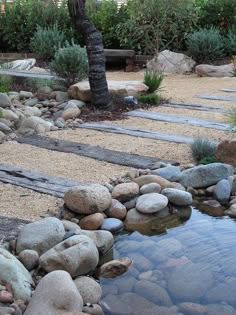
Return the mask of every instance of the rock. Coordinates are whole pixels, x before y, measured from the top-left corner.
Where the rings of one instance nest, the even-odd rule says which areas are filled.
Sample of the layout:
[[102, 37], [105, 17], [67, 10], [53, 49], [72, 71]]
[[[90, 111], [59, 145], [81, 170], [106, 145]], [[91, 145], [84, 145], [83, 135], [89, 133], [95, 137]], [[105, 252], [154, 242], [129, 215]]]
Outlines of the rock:
[[224, 213], [229, 216], [233, 218], [236, 218], [236, 204], [232, 204], [234, 205], [231, 205], [229, 209], [227, 209]]
[[114, 241], [113, 235], [108, 231], [103, 230], [95, 231], [90, 231], [80, 230], [82, 231], [77, 231], [77, 234], [83, 235], [87, 236], [95, 242], [93, 243], [95, 243], [100, 255], [103, 256], [112, 248]]
[[10, 107], [11, 105], [11, 101], [7, 94], [5, 93], [0, 93], [0, 107], [5, 108]]
[[181, 179], [182, 174], [179, 167], [175, 166], [166, 166], [168, 167], [164, 167], [157, 169], [151, 171], [151, 174], [160, 176], [168, 180], [169, 181], [174, 182], [178, 181], [177, 182]]
[[160, 193], [161, 189], [161, 186], [157, 183], [151, 183], [143, 185], [140, 189], [140, 193], [142, 194], [155, 193]]
[[78, 117], [79, 116], [81, 112], [79, 108], [77, 107], [73, 108], [68, 108], [63, 111], [62, 117], [65, 121], [70, 119], [74, 119]]
[[80, 294], [75, 285], [71, 277], [67, 272], [60, 270], [54, 271], [45, 276], [39, 283], [33, 296], [28, 306], [24, 315], [40, 315], [45, 314], [55, 315], [76, 314], [82, 310], [83, 306], [83, 301]]
[[234, 292], [235, 288], [235, 283], [219, 283], [208, 291], [206, 295], [206, 299], [210, 305], [212, 303], [220, 303], [223, 301], [228, 304], [232, 305], [236, 305], [236, 296]]
[[61, 242], [64, 236], [65, 232], [63, 224], [60, 220], [54, 217], [49, 217], [26, 225], [21, 229], [17, 239], [16, 251], [18, 254], [25, 249], [29, 249], [37, 251], [40, 255], [60, 242]]
[[23, 135], [31, 134], [36, 133], [42, 133], [50, 131], [53, 126], [54, 126], [52, 122], [46, 121], [40, 117], [32, 116], [22, 120], [20, 127], [18, 130], [19, 133]]
[[193, 69], [196, 63], [193, 59], [181, 53], [178, 53], [172, 52], [168, 50], [163, 51], [157, 55], [147, 63], [147, 69], [154, 70], [164, 71], [166, 73], [174, 73], [183, 74], [187, 73], [192, 72]]
[[55, 124], [54, 122], [55, 126], [57, 126], [59, 128], [64, 128], [65, 126], [65, 122], [63, 118], [58, 118], [57, 120], [56, 118]]
[[211, 304], [207, 305], [207, 307], [208, 310], [207, 315], [236, 315], [236, 311], [234, 307], [231, 306], [226, 304], [227, 305], [221, 304]]
[[50, 94], [53, 96], [54, 99], [55, 97], [56, 101], [62, 103], [68, 101], [69, 97], [68, 93], [67, 92], [59, 91], [54, 91]]
[[5, 66], [7, 69], [18, 70], [27, 70], [27, 71], [31, 69], [35, 64], [36, 63], [36, 59], [32, 58], [28, 58], [28, 59], [17, 60], [10, 62], [2, 64], [3, 69]]
[[156, 193], [150, 193], [141, 196], [137, 199], [136, 208], [139, 212], [146, 214], [155, 213], [163, 209], [167, 206], [168, 202], [168, 199], [164, 196], [160, 194]]
[[24, 113], [25, 117], [37, 116], [37, 117], [41, 116], [42, 113], [41, 112], [37, 107], [33, 107], [25, 106]]
[[6, 140], [6, 136], [1, 130], [0, 132], [0, 143], [2, 143]]
[[13, 255], [3, 248], [0, 247], [0, 283], [6, 282], [10, 284], [12, 288], [13, 292], [14, 299], [20, 299], [24, 301], [28, 301], [31, 296], [31, 285], [34, 284], [30, 274], [20, 261], [17, 260]]
[[23, 264], [26, 268], [26, 269], [30, 271], [34, 269], [38, 266], [39, 262], [39, 256], [37, 251], [31, 250], [26, 249], [26, 250], [21, 251], [19, 255], [19, 259]]
[[37, 105], [39, 103], [39, 99], [34, 97], [34, 98], [29, 99], [25, 101], [24, 105], [27, 106], [31, 107]]
[[232, 165], [235, 167], [236, 167], [236, 138], [232, 138], [234, 139], [229, 139], [221, 141], [218, 146], [217, 148], [216, 155], [219, 160]]
[[169, 275], [167, 280], [168, 284], [168, 288], [171, 295], [177, 299], [181, 301], [186, 301], [195, 302], [200, 298], [206, 295], [206, 294], [213, 284], [213, 276], [211, 271], [207, 264], [200, 263], [188, 263], [190, 264], [185, 264], [184, 268], [181, 266], [176, 267]]
[[170, 237], [170, 238], [159, 240], [156, 245], [158, 248], [162, 248], [164, 250], [165, 254], [169, 255], [173, 255], [182, 251], [183, 250], [183, 246], [180, 241], [179, 241], [175, 239]]
[[139, 191], [139, 187], [136, 183], [132, 182], [128, 183], [122, 183], [115, 186], [112, 192], [112, 198], [120, 201], [123, 202], [127, 201], [138, 195]]
[[85, 217], [80, 220], [79, 224], [82, 229], [89, 230], [97, 230], [103, 224], [104, 218], [103, 214], [101, 213], [96, 213], [89, 215]]
[[146, 184], [153, 183], [158, 183], [161, 187], [162, 189], [167, 188], [174, 188], [174, 184], [163, 178], [157, 175], [144, 175], [135, 179], [135, 182], [141, 187]]
[[70, 231], [74, 231], [81, 230], [79, 225], [76, 223], [66, 220], [62, 220], [61, 222], [63, 223], [64, 228], [66, 232]]
[[9, 292], [5, 290], [1, 290], [0, 293], [0, 303], [12, 303], [13, 301], [13, 295]]
[[233, 63], [230, 64], [217, 66], [205, 64], [201, 64], [196, 66], [195, 70], [197, 75], [201, 77], [233, 77], [233, 75], [232, 73], [234, 69], [234, 67]]
[[145, 297], [145, 298], [154, 303], [159, 305], [166, 306], [171, 306], [172, 304], [170, 297], [166, 290], [158, 285], [150, 281], [144, 280], [140, 281], [137, 281], [134, 288], [134, 292], [141, 296]]
[[83, 107], [87, 104], [86, 103], [80, 100], [70, 100], [65, 108], [66, 110], [68, 106], [68, 108], [71, 106], [75, 106], [81, 109]]
[[104, 315], [103, 311], [100, 305], [96, 304], [90, 304], [83, 307], [83, 312], [86, 312], [86, 314], [95, 315]]
[[212, 164], [196, 166], [196, 167], [188, 169], [182, 172], [182, 178], [179, 182], [185, 187], [202, 188], [207, 187], [213, 185], [217, 183], [222, 179], [226, 179], [234, 174], [234, 170], [232, 166], [227, 164], [221, 163], [212, 163]]
[[83, 300], [83, 304], [89, 303], [93, 304], [97, 304], [100, 300], [102, 295], [102, 289], [98, 282], [93, 279], [93, 278], [85, 276], [80, 276], [75, 279], [74, 282]]
[[17, 122], [19, 118], [18, 115], [11, 110], [3, 109], [1, 109], [2, 114], [5, 119], [12, 121]]
[[20, 99], [24, 99], [33, 98], [34, 96], [32, 92], [24, 91], [20, 91], [19, 96]]
[[66, 206], [71, 210], [77, 213], [84, 214], [90, 214], [98, 212], [102, 212], [109, 208], [111, 204], [111, 195], [108, 189], [102, 185], [96, 184], [92, 184], [87, 186], [86, 185], [82, 186], [73, 187], [68, 190], [65, 194], [64, 199]]
[[124, 205], [128, 211], [129, 210], [135, 208], [137, 200], [139, 196], [138, 195], [128, 201], [124, 203]]
[[40, 265], [45, 271], [50, 272], [56, 270], [64, 270], [70, 273], [74, 277], [86, 274], [95, 270], [99, 260], [99, 256], [98, 251], [95, 244], [89, 237], [82, 235], [75, 235], [58, 244], [49, 250], [40, 257]]
[[187, 206], [192, 204], [192, 195], [188, 192], [172, 188], [167, 188], [163, 190], [162, 189], [162, 194], [168, 198], [169, 202], [173, 203], [174, 205], [181, 206]]
[[0, 306], [0, 314], [3, 315], [15, 315], [15, 309], [12, 307], [4, 307]]
[[183, 302], [178, 305], [180, 311], [187, 315], [203, 315], [207, 314], [207, 307], [204, 305], [199, 304], [195, 303], [187, 302]]
[[108, 217], [115, 218], [122, 220], [125, 219], [127, 212], [126, 208], [122, 203], [115, 199], [112, 199], [112, 203], [109, 209], [105, 211], [105, 213]]
[[112, 233], [116, 233], [122, 230], [124, 226], [123, 222], [121, 220], [114, 218], [105, 218], [102, 225], [101, 225], [100, 229], [103, 230], [110, 231]]
[[[183, 314], [178, 312], [176, 307], [174, 306], [170, 307], [160, 306], [157, 305], [153, 307], [146, 310], [145, 311], [145, 315], [158, 315], [156, 314], [165, 315], [183, 315]], [[144, 314], [141, 310], [139, 313], [139, 311], [134, 314], [136, 315], [144, 315]]]
[[40, 101], [44, 101], [49, 99], [52, 92], [52, 89], [48, 86], [43, 86], [41, 87], [37, 90], [36, 97], [37, 95], [37, 97]]
[[102, 265], [98, 270], [99, 277], [106, 278], [113, 278], [121, 275], [125, 273], [133, 263], [132, 260], [127, 257], [122, 257], [124, 258], [119, 258], [108, 262]]
[[214, 196], [218, 202], [219, 201], [221, 204], [225, 204], [229, 201], [231, 190], [231, 186], [228, 180], [227, 179], [223, 179], [219, 181], [214, 188]]
[[[138, 96], [139, 93], [145, 92], [149, 89], [148, 88], [145, 84], [140, 81], [120, 81], [108, 80], [108, 85], [109, 93], [112, 94], [117, 94], [121, 96], [128, 96], [126, 95], [134, 96]], [[71, 97], [71, 98], [78, 99], [85, 102], [91, 101], [91, 95], [89, 83], [88, 81], [83, 81], [73, 85], [69, 88], [68, 92]]]
[[2, 122], [0, 122], [0, 131], [6, 133], [11, 133], [12, 132], [11, 128], [10, 128], [5, 124]]

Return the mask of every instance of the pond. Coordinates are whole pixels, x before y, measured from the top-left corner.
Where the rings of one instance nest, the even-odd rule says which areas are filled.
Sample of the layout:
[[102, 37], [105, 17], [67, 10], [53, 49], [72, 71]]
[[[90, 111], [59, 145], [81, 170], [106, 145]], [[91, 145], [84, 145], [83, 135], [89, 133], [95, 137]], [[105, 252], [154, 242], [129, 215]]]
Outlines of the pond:
[[173, 315], [177, 314], [192, 315], [202, 314], [211, 315], [236, 315], [236, 220], [226, 217], [213, 217], [201, 212], [193, 207], [189, 220], [179, 222], [178, 226], [162, 229], [161, 234], [144, 235], [139, 232], [127, 232], [116, 236], [113, 252], [114, 258], [127, 256], [133, 260], [133, 264], [125, 274], [119, 277], [111, 279], [100, 279], [103, 291], [102, 305], [105, 315]]

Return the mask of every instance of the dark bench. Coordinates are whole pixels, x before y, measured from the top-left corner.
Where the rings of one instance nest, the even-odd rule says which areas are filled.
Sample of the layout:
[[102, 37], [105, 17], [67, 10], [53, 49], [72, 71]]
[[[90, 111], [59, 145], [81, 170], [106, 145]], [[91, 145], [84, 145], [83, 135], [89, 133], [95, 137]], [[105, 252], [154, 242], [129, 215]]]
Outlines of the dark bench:
[[106, 61], [110, 61], [115, 59], [120, 60], [124, 60], [125, 62], [125, 70], [126, 72], [130, 72], [134, 71], [135, 67], [135, 51], [133, 50], [114, 49], [104, 49], [106, 60]]

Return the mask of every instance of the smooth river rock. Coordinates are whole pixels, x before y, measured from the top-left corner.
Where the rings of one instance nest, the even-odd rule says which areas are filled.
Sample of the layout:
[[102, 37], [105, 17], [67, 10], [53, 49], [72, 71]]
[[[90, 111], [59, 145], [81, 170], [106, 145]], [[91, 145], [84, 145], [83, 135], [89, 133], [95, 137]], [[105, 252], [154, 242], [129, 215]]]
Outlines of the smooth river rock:
[[115, 186], [112, 192], [112, 198], [120, 201], [123, 202], [127, 201], [138, 195], [139, 191], [139, 187], [137, 183], [131, 182], [129, 183], [122, 183]]
[[157, 169], [151, 171], [151, 174], [156, 175], [158, 175], [172, 182], [176, 182], [180, 180], [182, 175], [182, 174], [179, 167], [175, 166], [166, 166], [168, 167], [164, 167]]
[[141, 187], [146, 184], [153, 183], [158, 183], [161, 187], [162, 189], [167, 188], [174, 188], [174, 184], [162, 177], [157, 175], [144, 175], [137, 178], [135, 178], [135, 182]]
[[64, 200], [67, 207], [71, 210], [77, 213], [84, 214], [92, 214], [98, 212], [102, 212], [109, 208], [111, 204], [112, 199], [109, 190], [105, 187], [99, 184], [90, 184], [92, 185], [77, 186], [70, 189], [65, 193]]
[[105, 218], [103, 222], [103, 223], [100, 228], [103, 230], [110, 231], [112, 233], [116, 233], [122, 230], [124, 226], [123, 222], [121, 220], [114, 218]]
[[188, 169], [182, 172], [182, 177], [180, 181], [180, 182], [184, 187], [203, 188], [216, 184], [222, 179], [226, 179], [234, 174], [234, 168], [230, 165], [222, 163], [212, 163], [212, 164], [196, 166], [196, 167]]
[[222, 179], [215, 185], [214, 189], [213, 194], [217, 201], [218, 201], [222, 204], [226, 204], [229, 200], [231, 192], [231, 186], [229, 180], [225, 179]]
[[39, 283], [31, 300], [28, 306], [24, 315], [41, 315], [43, 314], [52, 315], [79, 314], [80, 313], [76, 313], [82, 311], [83, 307], [83, 301], [81, 296], [69, 273], [61, 270], [51, 272], [44, 277]]
[[192, 195], [188, 192], [172, 188], [167, 188], [163, 190], [162, 189], [162, 194], [168, 198], [169, 202], [173, 203], [174, 205], [181, 206], [187, 206], [192, 204]]
[[75, 279], [74, 282], [83, 300], [84, 305], [85, 304], [88, 303], [95, 304], [99, 302], [101, 298], [102, 294], [102, 289], [98, 282], [94, 279], [92, 277], [84, 276], [80, 276]]
[[150, 193], [141, 196], [137, 199], [136, 208], [139, 212], [146, 214], [153, 213], [155, 213], [163, 209], [167, 206], [168, 202], [168, 201], [167, 197], [163, 196], [162, 194], [154, 193]]

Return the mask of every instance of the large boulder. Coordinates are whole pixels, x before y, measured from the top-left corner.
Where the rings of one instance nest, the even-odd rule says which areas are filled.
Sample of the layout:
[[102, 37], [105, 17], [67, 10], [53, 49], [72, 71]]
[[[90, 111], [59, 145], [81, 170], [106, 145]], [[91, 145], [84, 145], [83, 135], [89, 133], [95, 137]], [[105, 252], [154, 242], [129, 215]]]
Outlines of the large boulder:
[[193, 69], [196, 63], [193, 59], [181, 53], [177, 53], [167, 50], [163, 51], [157, 55], [147, 63], [147, 69], [154, 70], [164, 71], [166, 73], [174, 73], [183, 74], [187, 73], [192, 72]]
[[54, 246], [62, 241], [65, 234], [65, 230], [63, 224], [59, 219], [53, 217], [50, 217], [25, 225], [21, 230], [17, 239], [16, 250], [18, 254], [24, 250], [29, 249], [37, 251], [40, 255], [42, 254]]
[[205, 64], [201, 64], [197, 66], [196, 65], [195, 71], [196, 69], [196, 74], [201, 77], [232, 77], [233, 75], [234, 66], [232, 62], [231, 64], [225, 65], [216, 66], [212, 65]]
[[64, 270], [70, 273], [74, 277], [87, 274], [95, 270], [99, 260], [99, 254], [97, 248], [95, 244], [89, 237], [82, 235], [75, 235], [58, 244], [54, 247], [49, 250], [40, 257], [40, 265], [45, 271], [50, 272], [56, 270]]
[[212, 163], [212, 164], [197, 166], [186, 170], [182, 172], [182, 177], [180, 181], [180, 182], [184, 187], [203, 188], [208, 187], [217, 183], [222, 179], [226, 179], [234, 174], [234, 168], [230, 165], [222, 163]]
[[232, 138], [234, 139], [229, 139], [221, 141], [218, 146], [217, 148], [216, 155], [219, 160], [232, 165], [236, 167], [236, 138]]
[[[110, 93], [113, 94], [117, 94], [123, 96], [136, 96], [139, 94], [148, 90], [148, 88], [145, 84], [140, 81], [119, 81], [109, 80], [108, 83], [108, 88]], [[91, 101], [91, 95], [90, 86], [88, 81], [83, 81], [73, 85], [69, 88], [68, 92], [71, 98], [78, 99], [85, 102]]]
[[70, 275], [64, 271], [60, 270], [58, 271], [54, 271], [45, 276], [39, 283], [31, 300], [24, 314], [27, 315], [40, 315], [44, 314], [51, 315], [78, 314], [80, 313], [76, 313], [82, 311], [83, 305], [83, 301], [79, 292]]
[[11, 62], [5, 63], [2, 66], [3, 70], [5, 68], [13, 70], [30, 70], [35, 64], [36, 63], [36, 59], [32, 58], [30, 58], [28, 59], [16, 60]]
[[90, 184], [92, 185], [87, 185], [72, 187], [65, 193], [64, 198], [65, 203], [68, 208], [73, 211], [77, 213], [84, 214], [92, 214], [98, 212], [102, 212], [106, 210], [110, 207], [112, 200], [111, 195], [109, 191], [106, 187], [99, 184]]
[[31, 290], [31, 286], [33, 283], [32, 277], [28, 271], [19, 260], [18, 260], [10, 253], [6, 250], [0, 247], [0, 283], [8, 283], [12, 286], [14, 299], [20, 299], [27, 302], [30, 298], [32, 293]]

